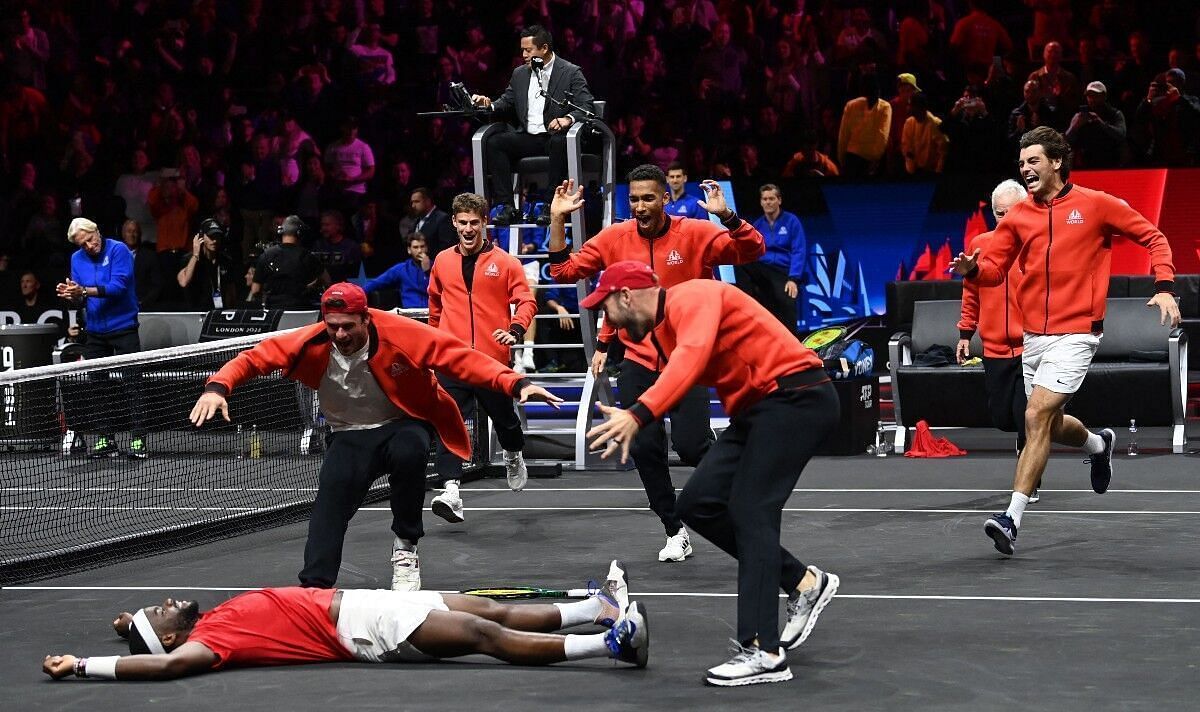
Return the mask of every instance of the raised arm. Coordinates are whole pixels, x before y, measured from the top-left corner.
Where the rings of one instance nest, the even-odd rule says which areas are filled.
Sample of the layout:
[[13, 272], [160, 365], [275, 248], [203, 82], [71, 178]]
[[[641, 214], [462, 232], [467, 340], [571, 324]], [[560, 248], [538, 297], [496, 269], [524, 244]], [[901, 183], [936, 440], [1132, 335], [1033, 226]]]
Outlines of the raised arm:
[[579, 250], [573, 254], [567, 246], [565, 236], [567, 219], [570, 213], [583, 207], [582, 188], [575, 186], [574, 181], [568, 180], [556, 188], [554, 197], [551, 204], [551, 221], [548, 247], [551, 276], [559, 283], [568, 283], [591, 277], [605, 267], [605, 261], [598, 247], [603, 231], [588, 241], [579, 246]]

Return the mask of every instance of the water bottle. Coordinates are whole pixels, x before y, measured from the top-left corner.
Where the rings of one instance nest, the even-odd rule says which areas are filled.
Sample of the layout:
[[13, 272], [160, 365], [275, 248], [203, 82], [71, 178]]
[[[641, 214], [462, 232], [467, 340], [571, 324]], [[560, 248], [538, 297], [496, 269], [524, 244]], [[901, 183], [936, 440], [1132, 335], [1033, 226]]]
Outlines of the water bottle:
[[250, 444], [250, 458], [255, 459], [261, 458], [262, 454], [262, 447], [256, 423], [251, 427]]
[[874, 453], [876, 457], [887, 457], [890, 446], [883, 423], [880, 421], [877, 426]]
[[238, 424], [236, 428], [236, 442], [235, 446], [236, 450], [236, 459], [241, 460], [245, 458], [245, 446], [243, 425]]
[[1129, 429], [1130, 439], [1127, 451], [1127, 456], [1137, 456], [1139, 453], [1139, 448], [1137, 442], [1137, 431], [1136, 420], [1131, 419]]

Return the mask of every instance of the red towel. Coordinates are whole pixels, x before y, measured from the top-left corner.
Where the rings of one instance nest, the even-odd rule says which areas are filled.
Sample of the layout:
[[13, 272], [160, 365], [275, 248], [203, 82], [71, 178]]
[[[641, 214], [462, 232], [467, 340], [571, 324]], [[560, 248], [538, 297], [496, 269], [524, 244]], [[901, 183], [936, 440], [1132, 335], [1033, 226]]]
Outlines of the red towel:
[[945, 438], [934, 436], [931, 431], [926, 421], [922, 420], [917, 423], [912, 443], [909, 449], [904, 453], [906, 457], [937, 458], [966, 455], [967, 451], [961, 449]]

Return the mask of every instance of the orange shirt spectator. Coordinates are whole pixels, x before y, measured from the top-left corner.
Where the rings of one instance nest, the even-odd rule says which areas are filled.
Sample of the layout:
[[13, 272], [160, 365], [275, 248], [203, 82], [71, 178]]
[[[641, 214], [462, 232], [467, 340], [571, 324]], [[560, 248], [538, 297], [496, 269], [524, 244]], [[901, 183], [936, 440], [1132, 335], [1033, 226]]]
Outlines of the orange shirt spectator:
[[164, 169], [160, 174], [159, 184], [150, 190], [147, 202], [151, 213], [154, 217], [157, 225], [157, 248], [159, 252], [188, 249], [192, 248], [189, 230], [191, 221], [199, 209], [199, 203], [196, 197], [187, 191], [177, 170], [173, 169]]
[[971, 12], [959, 20], [955, 25], [950, 40], [950, 46], [958, 55], [961, 63], [969, 69], [977, 69], [986, 68], [994, 56], [1007, 54], [1013, 47], [1012, 41], [1005, 27], [981, 9], [974, 1], [970, 3]]

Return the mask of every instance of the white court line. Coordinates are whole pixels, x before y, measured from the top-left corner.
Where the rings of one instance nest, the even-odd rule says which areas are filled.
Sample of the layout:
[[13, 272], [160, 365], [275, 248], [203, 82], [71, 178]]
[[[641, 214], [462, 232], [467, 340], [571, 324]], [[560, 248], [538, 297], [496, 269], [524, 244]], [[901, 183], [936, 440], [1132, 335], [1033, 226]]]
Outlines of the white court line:
[[[265, 511], [255, 507], [185, 507], [127, 506], [82, 507], [60, 506], [0, 506], [0, 511], [174, 511], [181, 512], [208, 511], [247, 512]], [[914, 509], [892, 508], [784, 508], [782, 512], [791, 513], [895, 513], [918, 514], [994, 514], [994, 508], [970, 509]], [[1042, 515], [1180, 515], [1185, 516], [1200, 515], [1200, 510], [1051, 510], [1030, 509], [1025, 514]], [[648, 507], [594, 507], [581, 506], [577, 507], [465, 507], [463, 511], [476, 512], [566, 511], [649, 512]], [[391, 512], [390, 507], [361, 507], [356, 511], [379, 512]], [[424, 512], [432, 512], [431, 508], [423, 508]]]
[[[1124, 598], [1090, 597], [1021, 596], [924, 595], [908, 594], [839, 594], [834, 595], [836, 599], [862, 600], [962, 601], [969, 602], [1033, 602], [1155, 604], [1200, 604], [1200, 598]], [[0, 587], [0, 590], [21, 591], [167, 591], [177, 590], [221, 592], [240, 592], [261, 590], [261, 587], [209, 587], [187, 586], [54, 586], [19, 585]], [[630, 597], [697, 598], [735, 598], [737, 593], [699, 592], [630, 592]], [[436, 593], [451, 594], [460, 592], [451, 590], [441, 590]]]

